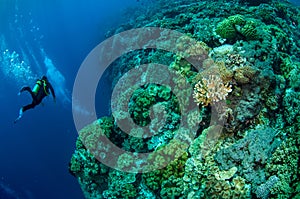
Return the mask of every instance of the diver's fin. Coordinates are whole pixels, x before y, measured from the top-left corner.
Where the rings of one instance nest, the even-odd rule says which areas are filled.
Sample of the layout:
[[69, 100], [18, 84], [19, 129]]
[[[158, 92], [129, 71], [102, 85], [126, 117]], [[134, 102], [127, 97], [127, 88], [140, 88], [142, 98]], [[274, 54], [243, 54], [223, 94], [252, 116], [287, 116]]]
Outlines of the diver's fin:
[[19, 120], [22, 118], [23, 114], [23, 108], [21, 108], [19, 112], [19, 116], [18, 117], [14, 122], [14, 124]]
[[19, 119], [18, 117], [15, 121], [14, 119], [14, 124], [16, 124]]
[[19, 119], [20, 121], [21, 117], [18, 117], [18, 118], [14, 120], [14, 124], [16, 124]]

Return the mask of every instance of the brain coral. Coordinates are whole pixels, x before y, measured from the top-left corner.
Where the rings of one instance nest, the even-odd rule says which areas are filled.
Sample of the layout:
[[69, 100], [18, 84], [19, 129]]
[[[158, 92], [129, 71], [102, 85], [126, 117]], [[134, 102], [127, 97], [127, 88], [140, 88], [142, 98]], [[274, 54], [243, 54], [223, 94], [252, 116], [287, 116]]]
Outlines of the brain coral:
[[232, 23], [233, 22], [228, 19], [224, 19], [223, 21], [219, 23], [216, 29], [216, 33], [222, 37], [223, 38], [232, 39], [236, 37], [236, 30]]
[[229, 17], [218, 23], [216, 30], [216, 33], [222, 37], [223, 38], [232, 40], [233, 39], [237, 40], [238, 39], [254, 40], [258, 39], [258, 35], [257, 28], [259, 23], [254, 20], [245, 18], [241, 15], [237, 14]]

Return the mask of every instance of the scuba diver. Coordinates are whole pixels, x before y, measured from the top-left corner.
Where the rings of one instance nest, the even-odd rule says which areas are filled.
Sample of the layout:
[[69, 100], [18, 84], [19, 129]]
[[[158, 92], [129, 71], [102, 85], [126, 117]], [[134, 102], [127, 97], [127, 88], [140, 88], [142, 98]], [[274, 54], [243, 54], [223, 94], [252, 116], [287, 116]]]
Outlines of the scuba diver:
[[22, 88], [18, 94], [19, 95], [24, 91], [28, 91], [31, 95], [32, 99], [32, 103], [22, 107], [19, 112], [19, 116], [18, 117], [14, 122], [15, 123], [19, 120], [20, 120], [24, 112], [30, 109], [34, 109], [33, 108], [41, 103], [44, 97], [50, 95], [49, 90], [50, 90], [54, 100], [54, 102], [56, 102], [56, 98], [54, 90], [52, 86], [48, 80], [46, 76], [42, 76], [42, 78], [36, 81], [36, 83], [33, 89], [31, 91], [31, 88], [27, 86], [23, 87]]

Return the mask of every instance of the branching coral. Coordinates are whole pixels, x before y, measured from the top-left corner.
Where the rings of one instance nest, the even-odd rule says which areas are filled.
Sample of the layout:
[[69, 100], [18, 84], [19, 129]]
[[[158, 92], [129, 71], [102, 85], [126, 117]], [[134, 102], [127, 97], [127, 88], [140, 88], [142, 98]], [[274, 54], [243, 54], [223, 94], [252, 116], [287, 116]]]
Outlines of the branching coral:
[[229, 83], [223, 84], [221, 79], [219, 76], [215, 75], [209, 75], [209, 77], [208, 78], [204, 78], [195, 85], [193, 97], [194, 97], [195, 101], [198, 105], [200, 104], [204, 106], [207, 106], [212, 103], [222, 101], [220, 100], [225, 100], [227, 95], [232, 91], [231, 86], [231, 85], [227, 84]]

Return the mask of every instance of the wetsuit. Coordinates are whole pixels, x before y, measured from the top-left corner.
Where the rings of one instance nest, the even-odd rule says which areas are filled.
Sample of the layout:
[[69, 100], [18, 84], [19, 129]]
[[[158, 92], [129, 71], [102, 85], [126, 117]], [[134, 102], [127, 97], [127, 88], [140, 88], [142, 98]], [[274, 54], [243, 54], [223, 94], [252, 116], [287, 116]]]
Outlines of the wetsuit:
[[36, 84], [32, 90], [31, 89], [30, 87], [26, 86], [21, 89], [19, 94], [25, 91], [28, 91], [31, 95], [32, 99], [32, 103], [25, 106], [24, 106], [20, 109], [19, 116], [14, 122], [16, 123], [22, 117], [23, 113], [24, 112], [28, 110], [33, 108], [41, 103], [44, 97], [50, 95], [49, 90], [53, 96], [54, 102], [56, 98], [54, 90], [52, 86], [45, 76], [40, 80], [37, 80]]
[[55, 94], [54, 90], [52, 86], [48, 81], [44, 80], [38, 80], [33, 90], [32, 91], [30, 87], [23, 87], [20, 91], [20, 92], [27, 91], [31, 94], [32, 100], [33, 98], [32, 103], [27, 105], [22, 108], [24, 112], [35, 107], [35, 106], [40, 104], [42, 102], [43, 98], [49, 95], [50, 94], [49, 91], [50, 90], [53, 97], [55, 100]]

